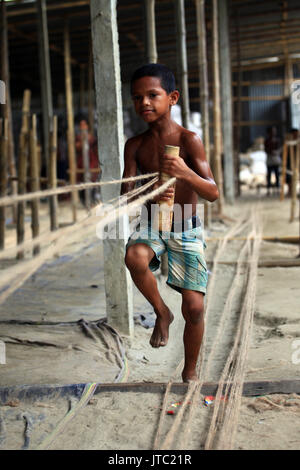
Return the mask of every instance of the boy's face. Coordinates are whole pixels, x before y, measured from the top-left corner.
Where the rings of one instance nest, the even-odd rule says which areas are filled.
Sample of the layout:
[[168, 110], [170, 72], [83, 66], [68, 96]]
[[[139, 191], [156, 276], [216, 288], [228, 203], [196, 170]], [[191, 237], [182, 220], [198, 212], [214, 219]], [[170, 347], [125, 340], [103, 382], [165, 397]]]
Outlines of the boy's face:
[[177, 103], [179, 96], [177, 89], [169, 94], [162, 88], [160, 79], [157, 77], [146, 76], [135, 81], [132, 86], [132, 97], [134, 104], [136, 113], [146, 122], [150, 123], [155, 121], [159, 118], [169, 113], [171, 106]]

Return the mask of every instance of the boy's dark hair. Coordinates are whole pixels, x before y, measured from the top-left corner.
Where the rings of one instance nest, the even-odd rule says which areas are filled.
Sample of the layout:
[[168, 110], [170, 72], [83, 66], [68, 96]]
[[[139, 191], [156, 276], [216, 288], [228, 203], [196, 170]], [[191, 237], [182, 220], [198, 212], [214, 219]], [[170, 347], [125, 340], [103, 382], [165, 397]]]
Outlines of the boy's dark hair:
[[135, 71], [132, 76], [131, 81], [131, 91], [134, 82], [139, 79], [146, 76], [156, 77], [160, 79], [161, 87], [169, 94], [176, 89], [175, 80], [174, 74], [168, 67], [162, 64], [151, 63], [142, 66]]

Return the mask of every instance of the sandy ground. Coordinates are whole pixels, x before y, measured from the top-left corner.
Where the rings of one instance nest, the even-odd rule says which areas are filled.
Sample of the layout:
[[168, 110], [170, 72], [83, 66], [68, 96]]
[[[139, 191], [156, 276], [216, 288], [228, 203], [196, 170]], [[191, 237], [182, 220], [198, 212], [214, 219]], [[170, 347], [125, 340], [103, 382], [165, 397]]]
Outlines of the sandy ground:
[[[105, 317], [105, 304], [102, 250], [95, 236], [95, 227], [90, 227], [84, 240], [67, 247], [41, 268], [39, 272], [1, 306], [0, 319], [64, 322], [70, 324], [68, 335], [79, 334], [73, 324], [82, 318], [92, 321]], [[300, 379], [300, 363], [295, 346], [299, 335], [300, 267], [277, 268], [259, 268], [254, 320], [245, 381], [266, 380]], [[157, 427], [163, 395], [150, 393], [97, 393], [93, 402], [78, 413], [57, 440], [51, 445], [50, 449], [152, 449]], [[49, 347], [35, 350], [42, 360], [34, 359], [29, 346], [10, 343], [7, 347], [8, 364], [1, 366], [0, 386], [28, 384], [69, 383], [92, 381], [112, 382], [117, 368], [116, 362], [105, 359], [105, 351], [101, 351], [103, 360], [96, 362], [94, 349], [83, 359], [75, 349], [51, 352]], [[139, 322], [139, 314], [152, 316], [152, 308], [134, 287], [134, 312], [136, 319], [134, 338], [124, 338], [129, 369], [128, 382], [168, 382], [183, 357], [182, 336], [184, 325], [180, 310], [180, 295], [166, 286], [164, 277], [158, 274], [157, 279], [162, 296], [176, 316], [171, 328], [169, 342], [166, 348], [154, 349], [148, 344], [153, 329], [146, 329]], [[300, 397], [296, 395], [270, 395], [266, 397], [243, 397], [234, 449], [300, 449]], [[46, 401], [10, 403], [0, 405], [0, 421], [6, 426], [1, 449], [20, 449], [24, 443], [24, 411], [32, 416], [33, 428], [29, 448], [35, 448], [55, 427], [68, 410], [69, 400], [64, 397]], [[264, 221], [263, 236], [298, 236], [299, 220], [289, 223], [290, 200], [279, 201], [276, 197], [258, 199], [255, 193], [249, 193], [237, 201], [234, 206], [226, 207], [225, 214], [236, 220], [256, 203]], [[217, 291], [213, 293], [213, 305], [206, 326], [207, 353], [211, 349], [226, 293], [231, 288], [234, 266], [223, 264], [218, 276]], [[205, 406], [201, 395], [192, 423], [189, 427], [189, 437], [186, 449], [203, 449], [214, 405]], [[238, 303], [232, 310], [206, 381], [217, 380], [232, 344], [234, 329], [239, 313]], [[263, 241], [259, 260], [294, 258], [300, 253], [297, 245]], [[206, 256], [210, 267], [218, 244], [215, 238], [224, 236], [230, 226], [214, 222], [206, 236], [212, 239], [208, 244]], [[228, 245], [223, 261], [235, 261], [243, 242], [236, 240]], [[180, 449], [185, 433], [184, 420], [171, 447]], [[13, 325], [13, 336], [24, 339], [27, 335], [23, 325]], [[174, 416], [165, 416], [163, 437], [174, 422]], [[170, 394], [168, 407], [181, 400], [182, 396]], [[65, 335], [57, 325], [53, 341]], [[1, 326], [1, 336], [12, 334], [8, 326]], [[87, 347], [86, 338], [76, 338], [76, 342]], [[34, 334], [37, 339], [42, 332], [35, 329]], [[180, 369], [173, 380], [180, 381]], [[49, 329], [42, 334], [51, 335]], [[74, 336], [68, 342], [74, 344]]]

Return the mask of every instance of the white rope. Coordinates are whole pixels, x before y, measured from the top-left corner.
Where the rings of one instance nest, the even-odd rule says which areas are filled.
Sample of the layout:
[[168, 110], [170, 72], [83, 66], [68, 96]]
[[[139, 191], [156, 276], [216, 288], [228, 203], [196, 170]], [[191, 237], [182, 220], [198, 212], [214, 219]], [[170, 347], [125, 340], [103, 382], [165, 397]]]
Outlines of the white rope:
[[11, 196], [7, 196], [0, 199], [0, 207], [7, 206], [21, 202], [33, 200], [55, 195], [57, 195], [75, 191], [108, 185], [145, 179], [157, 176], [158, 172], [154, 173], [125, 178], [118, 180], [114, 180], [99, 182], [80, 183], [78, 184], [65, 186], [65, 187], [46, 190], [33, 192], [28, 194]]

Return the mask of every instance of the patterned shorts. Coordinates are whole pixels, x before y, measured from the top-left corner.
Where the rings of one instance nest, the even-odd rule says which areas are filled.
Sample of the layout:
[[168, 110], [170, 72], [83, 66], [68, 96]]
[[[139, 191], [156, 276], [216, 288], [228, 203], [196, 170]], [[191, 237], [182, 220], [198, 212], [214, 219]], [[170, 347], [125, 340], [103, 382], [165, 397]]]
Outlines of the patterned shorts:
[[[167, 251], [168, 257], [168, 273], [167, 284], [180, 293], [182, 288], [201, 292], [205, 295], [208, 278], [207, 268], [204, 256], [204, 250], [206, 246], [203, 237], [203, 231], [200, 220], [196, 216], [185, 221], [184, 231], [161, 232], [152, 228], [150, 222], [137, 226], [135, 231], [129, 238], [126, 249], [131, 246], [142, 243], [151, 247], [154, 252], [154, 255], [148, 266], [152, 272], [156, 271], [160, 265], [160, 256]], [[196, 218], [199, 222], [198, 226], [194, 227]]]

